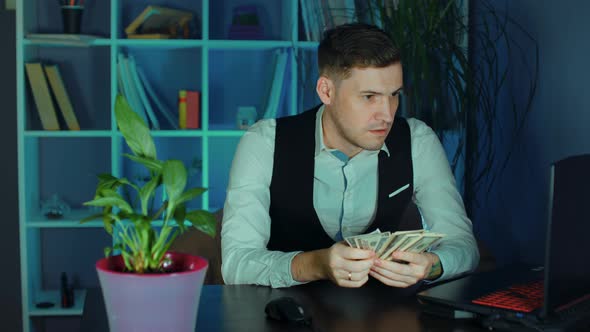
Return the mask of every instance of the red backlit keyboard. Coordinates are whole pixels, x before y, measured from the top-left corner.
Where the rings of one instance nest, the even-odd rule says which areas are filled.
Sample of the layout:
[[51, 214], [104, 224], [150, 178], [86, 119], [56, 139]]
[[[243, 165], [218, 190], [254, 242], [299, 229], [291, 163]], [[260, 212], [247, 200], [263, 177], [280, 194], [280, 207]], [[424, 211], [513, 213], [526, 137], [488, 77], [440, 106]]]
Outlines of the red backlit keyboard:
[[543, 280], [527, 284], [514, 285], [508, 288], [490, 293], [472, 301], [473, 303], [523, 312], [530, 312], [542, 306], [543, 300]]

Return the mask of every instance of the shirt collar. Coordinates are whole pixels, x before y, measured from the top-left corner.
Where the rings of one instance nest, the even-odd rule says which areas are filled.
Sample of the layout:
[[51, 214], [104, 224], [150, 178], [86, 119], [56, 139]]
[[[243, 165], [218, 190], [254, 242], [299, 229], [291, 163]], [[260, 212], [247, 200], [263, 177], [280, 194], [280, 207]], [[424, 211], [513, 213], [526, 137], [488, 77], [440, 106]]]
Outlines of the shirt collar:
[[[315, 151], [314, 156], [316, 157], [323, 151], [331, 151], [324, 145], [323, 134], [323, 129], [322, 118], [325, 106], [326, 105], [321, 105], [316, 115], [315, 143]], [[384, 141], [380, 150], [387, 152], [387, 156], [390, 156], [390, 153]], [[377, 152], [375, 151], [368, 151], [371, 152]]]

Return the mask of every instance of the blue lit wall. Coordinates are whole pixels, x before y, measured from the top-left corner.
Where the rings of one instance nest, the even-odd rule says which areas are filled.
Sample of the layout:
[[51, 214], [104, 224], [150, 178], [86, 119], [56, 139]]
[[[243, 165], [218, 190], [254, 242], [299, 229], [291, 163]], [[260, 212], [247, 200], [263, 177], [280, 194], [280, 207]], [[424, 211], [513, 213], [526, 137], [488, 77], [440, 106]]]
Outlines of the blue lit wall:
[[[492, 1], [497, 10], [505, 10], [537, 40], [540, 54], [539, 80], [532, 111], [514, 148], [513, 154], [503, 176], [496, 184], [487, 202], [474, 215], [474, 227], [478, 238], [491, 248], [500, 263], [521, 261], [542, 264], [544, 247], [549, 164], [555, 161], [574, 154], [590, 153], [590, 107], [588, 77], [590, 66], [587, 55], [590, 50], [588, 39], [590, 23], [585, 14], [590, 12], [590, 1], [571, 1], [559, 3], [552, 1], [521, 0], [516, 1]], [[510, 79], [511, 91], [517, 95], [524, 90], [521, 66]], [[508, 144], [504, 142], [497, 145], [500, 156], [508, 151]], [[500, 116], [501, 122], [511, 116], [511, 112], [506, 109]], [[519, 42], [524, 42], [524, 37], [516, 35]], [[506, 94], [500, 101], [506, 106]], [[513, 61], [518, 59], [501, 59]]]

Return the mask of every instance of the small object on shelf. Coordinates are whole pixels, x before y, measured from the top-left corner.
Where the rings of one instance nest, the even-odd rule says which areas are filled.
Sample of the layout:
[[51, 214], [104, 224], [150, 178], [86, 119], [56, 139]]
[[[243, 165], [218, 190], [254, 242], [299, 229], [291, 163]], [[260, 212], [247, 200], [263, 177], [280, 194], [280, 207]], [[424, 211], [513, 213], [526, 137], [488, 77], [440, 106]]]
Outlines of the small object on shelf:
[[233, 13], [232, 23], [229, 30], [229, 39], [248, 40], [254, 40], [263, 39], [263, 30], [260, 25], [256, 7], [251, 5], [249, 6], [238, 6], [234, 8]]
[[200, 91], [186, 91], [186, 129], [200, 129]]
[[182, 129], [186, 129], [187, 127], [187, 95], [187, 91], [185, 90], [180, 90], [179, 93], [178, 105], [179, 119], [179, 128]]
[[255, 107], [251, 106], [239, 106], [236, 118], [237, 122], [237, 127], [243, 130], [247, 129], [256, 122], [257, 116], [258, 118], [257, 112]]
[[182, 38], [188, 39], [190, 36], [190, 31], [189, 24], [193, 18], [193, 13], [189, 11], [175, 9], [159, 6], [150, 5], [145, 8], [140, 15], [135, 18], [125, 29], [125, 33], [129, 39], [159, 39]]
[[35, 304], [35, 307], [41, 309], [45, 309], [54, 307], [56, 305], [52, 302], [40, 302]]
[[57, 194], [53, 194], [50, 199], [42, 203], [42, 214], [49, 219], [61, 219], [71, 211], [69, 205], [62, 200], [60, 198]]
[[83, 10], [84, 12], [84, 0], [65, 0], [61, 2], [62, 6], [61, 6], [63, 25], [63, 29], [64, 33], [69, 34], [79, 34], [81, 25]]
[[74, 306], [74, 295], [72, 286], [68, 284], [67, 276], [65, 272], [62, 272], [61, 277], [61, 307], [64, 308], [69, 308]]

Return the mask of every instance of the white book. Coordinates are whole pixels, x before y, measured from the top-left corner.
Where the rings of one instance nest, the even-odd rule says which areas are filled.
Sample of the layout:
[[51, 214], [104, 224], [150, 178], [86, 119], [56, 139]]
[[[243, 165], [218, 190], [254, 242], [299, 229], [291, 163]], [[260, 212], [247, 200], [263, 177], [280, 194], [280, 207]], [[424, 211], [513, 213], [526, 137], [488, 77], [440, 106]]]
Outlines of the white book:
[[141, 117], [146, 124], [148, 124], [147, 116], [144, 111], [142, 106], [140, 105], [134, 90], [129, 72], [127, 66], [127, 62], [125, 56], [119, 52], [118, 57], [117, 69], [120, 73], [123, 89], [124, 95], [131, 108]]
[[137, 70], [136, 64], [133, 56], [128, 56], [128, 65], [132, 80], [133, 83], [136, 89], [138, 94], [147, 114], [152, 125], [152, 129], [159, 130], [160, 126], [157, 118], [154, 112], [148, 99], [143, 86], [138, 75]]
[[155, 92], [149, 81], [144, 73], [141, 68], [137, 68], [137, 73], [143, 84], [148, 94], [158, 110], [163, 114], [165, 118], [174, 129], [179, 129], [178, 124], [177, 117], [174, 116], [159, 98]]

